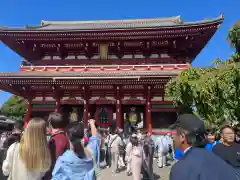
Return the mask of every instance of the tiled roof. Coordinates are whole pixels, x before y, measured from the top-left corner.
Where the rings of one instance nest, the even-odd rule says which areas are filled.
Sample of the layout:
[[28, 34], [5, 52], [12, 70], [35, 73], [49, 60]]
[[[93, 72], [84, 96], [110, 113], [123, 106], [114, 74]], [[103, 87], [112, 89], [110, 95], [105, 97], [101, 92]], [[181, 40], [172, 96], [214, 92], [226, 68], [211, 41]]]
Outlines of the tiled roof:
[[168, 26], [172, 26], [180, 24], [182, 24], [182, 19], [181, 21], [180, 16], [175, 16], [177, 17], [166, 18], [146, 19], [125, 20], [121, 20], [97, 21], [42, 21], [41, 24], [40, 28], [49, 29], [123, 29], [140, 28], [149, 27]]
[[167, 18], [144, 19], [124, 20], [111, 20], [89, 21], [42, 21], [40, 26], [28, 26], [25, 28], [12, 28], [4, 27], [0, 28], [0, 30], [5, 31], [10, 30], [20, 30], [39, 31], [43, 30], [44, 31], [59, 31], [80, 30], [94, 30], [115, 29], [135, 29], [154, 28], [175, 27], [190, 26], [194, 26], [214, 23], [223, 21], [223, 15], [222, 15], [217, 18], [210, 20], [206, 20], [195, 22], [183, 22], [179, 16]]
[[139, 76], [140, 77], [147, 77], [166, 76], [176, 76], [182, 71], [176, 70], [174, 70], [169, 71], [144, 71], [138, 72], [130, 71], [122, 72], [124, 71], [118, 72], [49, 72], [26, 72], [6, 73], [0, 73], [0, 79], [17, 79], [22, 78], [26, 79], [39, 78], [49, 78], [51, 79], [64, 77], [65, 78], [69, 77], [69, 79], [79, 77], [86, 77], [86, 79], [94, 79], [94, 77], [97, 77], [98, 79], [102, 77], [105, 79], [109, 77], [111, 78], [112, 77], [127, 78]]

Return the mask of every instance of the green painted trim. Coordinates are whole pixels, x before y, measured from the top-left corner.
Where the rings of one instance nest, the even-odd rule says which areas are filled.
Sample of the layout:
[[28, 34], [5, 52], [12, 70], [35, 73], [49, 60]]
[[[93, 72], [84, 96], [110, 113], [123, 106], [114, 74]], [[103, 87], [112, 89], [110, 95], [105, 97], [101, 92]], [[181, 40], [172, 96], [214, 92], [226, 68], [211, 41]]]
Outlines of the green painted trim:
[[153, 104], [152, 103], [151, 108], [155, 109], [162, 108], [175, 108], [173, 105], [169, 104]]
[[52, 108], [56, 108], [56, 104], [33, 104], [32, 107], [34, 109], [39, 109]]

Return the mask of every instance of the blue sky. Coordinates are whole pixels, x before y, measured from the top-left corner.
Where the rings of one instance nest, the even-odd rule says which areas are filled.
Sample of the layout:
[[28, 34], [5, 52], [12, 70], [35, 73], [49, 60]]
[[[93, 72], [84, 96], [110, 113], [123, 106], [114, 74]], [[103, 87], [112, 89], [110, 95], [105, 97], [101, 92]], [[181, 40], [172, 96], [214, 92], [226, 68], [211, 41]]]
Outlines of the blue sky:
[[[37, 1], [23, 0], [0, 0], [0, 26], [21, 27], [28, 25], [39, 25], [41, 20], [60, 20], [64, 21], [77, 20], [99, 20], [122, 19], [149, 18], [164, 17], [168, 17], [180, 15], [184, 21], [195, 21], [217, 17], [222, 13], [224, 13], [225, 19], [224, 23], [216, 34], [201, 53], [196, 59], [193, 64], [196, 67], [200, 67], [210, 65], [210, 63], [218, 57], [223, 60], [230, 56], [233, 51], [228, 44], [226, 40], [228, 29], [240, 19], [239, 9], [240, 5], [240, 0], [233, 0], [229, 1], [225, 0], [169, 0], [123, 0], [119, 1], [103, 0], [100, 1], [94, 0], [85, 1], [81, 0], [41, 0]], [[15, 72], [19, 70], [21, 58], [16, 54], [1, 43], [0, 44], [0, 72]], [[0, 104], [1, 104], [11, 95], [4, 92], [0, 92]]]

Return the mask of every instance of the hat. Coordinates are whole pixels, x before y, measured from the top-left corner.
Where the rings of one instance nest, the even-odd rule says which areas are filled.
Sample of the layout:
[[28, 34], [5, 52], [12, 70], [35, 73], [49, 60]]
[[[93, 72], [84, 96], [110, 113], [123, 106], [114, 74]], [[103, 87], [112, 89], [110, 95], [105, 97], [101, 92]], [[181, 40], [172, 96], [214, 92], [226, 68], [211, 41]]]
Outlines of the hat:
[[132, 134], [132, 137], [137, 137], [137, 135], [136, 134]]
[[118, 131], [120, 133], [124, 132], [123, 131], [123, 129], [119, 128]]
[[183, 115], [179, 115], [178, 118], [175, 123], [171, 126], [169, 127], [172, 129], [176, 129], [178, 127], [183, 128], [181, 129], [186, 130], [190, 133], [196, 134], [196, 135], [200, 134], [204, 134], [205, 132], [205, 128], [204, 123], [200, 118], [195, 115], [191, 114], [181, 114]]

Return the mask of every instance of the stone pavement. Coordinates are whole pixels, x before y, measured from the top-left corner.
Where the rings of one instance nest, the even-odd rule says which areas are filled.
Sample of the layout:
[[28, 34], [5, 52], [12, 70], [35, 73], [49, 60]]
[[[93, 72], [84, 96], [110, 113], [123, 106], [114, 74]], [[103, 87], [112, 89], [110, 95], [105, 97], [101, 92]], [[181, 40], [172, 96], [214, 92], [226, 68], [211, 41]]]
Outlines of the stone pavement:
[[[118, 174], [114, 175], [111, 172], [110, 168], [106, 168], [108, 169], [103, 169], [101, 172], [101, 174], [99, 180], [109, 180], [114, 178], [114, 180], [132, 180], [132, 177], [126, 175], [126, 171], [124, 171]], [[156, 159], [154, 162], [154, 172], [159, 178], [156, 179], [161, 180], [169, 180], [169, 177], [171, 166], [168, 166], [164, 168], [158, 168], [157, 166]]]

